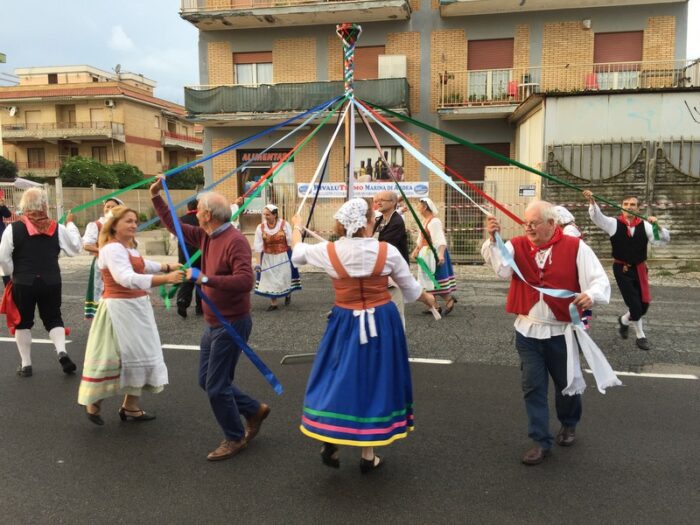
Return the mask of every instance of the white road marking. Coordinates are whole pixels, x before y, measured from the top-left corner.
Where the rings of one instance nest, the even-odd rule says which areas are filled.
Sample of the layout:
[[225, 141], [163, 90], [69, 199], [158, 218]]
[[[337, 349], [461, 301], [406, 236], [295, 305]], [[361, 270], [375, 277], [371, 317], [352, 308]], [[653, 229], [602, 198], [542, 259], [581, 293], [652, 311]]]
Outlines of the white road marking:
[[[615, 374], [619, 376], [645, 377], [652, 378], [684, 379], [687, 380], [696, 380], [700, 379], [698, 376], [691, 374], [675, 374], [653, 373], [644, 373], [628, 372], [614, 371]], [[585, 372], [592, 374], [592, 371], [589, 369], [585, 369]]]
[[[53, 344], [53, 342], [49, 339], [34, 339], [33, 338], [32, 343], [47, 344]], [[0, 341], [9, 342], [14, 342], [16, 341], [14, 337], [0, 337]], [[65, 340], [65, 344], [73, 342], [70, 340]]]

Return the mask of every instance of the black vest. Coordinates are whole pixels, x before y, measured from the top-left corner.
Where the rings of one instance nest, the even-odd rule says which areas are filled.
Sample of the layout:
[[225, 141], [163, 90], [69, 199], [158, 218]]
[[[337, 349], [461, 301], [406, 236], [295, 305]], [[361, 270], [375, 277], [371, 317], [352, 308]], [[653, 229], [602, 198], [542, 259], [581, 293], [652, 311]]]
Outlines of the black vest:
[[36, 277], [40, 278], [48, 285], [60, 284], [61, 278], [58, 260], [60, 252], [59, 235], [59, 227], [57, 226], [52, 236], [42, 235], [30, 236], [24, 223], [19, 220], [11, 224], [14, 246], [12, 257], [14, 266], [12, 279], [15, 284], [32, 285]]
[[627, 231], [628, 229], [627, 225], [618, 219], [617, 222], [617, 229], [614, 235], [610, 237], [613, 258], [627, 263], [633, 266], [647, 260], [647, 251], [648, 239], [643, 221], [638, 224], [635, 228], [634, 234], [629, 238]]

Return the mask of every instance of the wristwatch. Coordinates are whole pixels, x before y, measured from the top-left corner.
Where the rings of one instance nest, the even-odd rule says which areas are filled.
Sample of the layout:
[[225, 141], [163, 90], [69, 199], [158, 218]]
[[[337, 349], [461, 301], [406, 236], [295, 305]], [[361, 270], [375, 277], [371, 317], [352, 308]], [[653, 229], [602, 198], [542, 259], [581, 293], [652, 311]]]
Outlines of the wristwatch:
[[201, 279], [201, 283], [204, 284], [208, 283], [209, 280], [207, 276], [206, 275], [202, 275]]

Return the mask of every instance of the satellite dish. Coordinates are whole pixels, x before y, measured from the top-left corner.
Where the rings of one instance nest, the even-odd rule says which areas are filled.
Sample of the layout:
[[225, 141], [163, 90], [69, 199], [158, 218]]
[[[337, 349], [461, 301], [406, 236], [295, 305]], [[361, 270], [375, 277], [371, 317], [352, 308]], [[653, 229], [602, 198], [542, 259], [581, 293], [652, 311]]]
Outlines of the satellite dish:
[[15, 106], [11, 106], [9, 109], [9, 114], [12, 118], [17, 112], [18, 108]]
[[117, 64], [114, 68], [115, 73], [118, 75], [120, 74], [121, 70], [121, 64]]

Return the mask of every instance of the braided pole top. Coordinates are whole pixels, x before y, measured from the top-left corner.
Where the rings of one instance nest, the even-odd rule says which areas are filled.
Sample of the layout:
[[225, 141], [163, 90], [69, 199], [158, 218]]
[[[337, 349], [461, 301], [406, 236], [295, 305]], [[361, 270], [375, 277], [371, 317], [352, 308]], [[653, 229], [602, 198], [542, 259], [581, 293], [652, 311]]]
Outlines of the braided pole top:
[[352, 23], [344, 23], [336, 25], [336, 33], [341, 40], [343, 45], [344, 67], [344, 80], [345, 94], [352, 97], [354, 92], [354, 71], [355, 45], [361, 34], [362, 30], [360, 25]]

